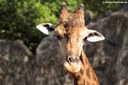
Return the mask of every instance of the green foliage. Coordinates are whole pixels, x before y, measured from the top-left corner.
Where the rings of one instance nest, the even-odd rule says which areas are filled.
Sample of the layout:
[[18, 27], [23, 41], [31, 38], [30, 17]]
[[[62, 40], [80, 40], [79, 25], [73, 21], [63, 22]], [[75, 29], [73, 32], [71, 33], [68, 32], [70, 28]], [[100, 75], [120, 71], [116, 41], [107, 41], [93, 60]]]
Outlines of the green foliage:
[[[7, 0], [2, 0], [0, 3], [0, 16], [1, 14], [0, 19], [0, 38], [5, 39], [9, 39], [13, 40], [18, 39], [23, 40], [26, 44], [30, 46], [31, 49], [34, 46], [29, 45], [35, 42], [38, 42], [40, 37], [41, 40], [41, 37], [36, 33], [40, 33], [35, 29], [36, 23], [35, 25], [36, 21], [36, 18], [40, 17], [36, 10], [38, 9], [34, 6], [35, 4], [35, 2], [33, 1], [30, 2], [29, 0], [18, 0], [20, 1], [16, 0], [11, 0], [13, 1]], [[35, 38], [34, 40], [32, 39]]]
[[0, 0], [0, 38], [3, 39], [9, 39], [14, 40], [19, 39], [24, 41], [26, 45], [28, 45], [31, 50], [35, 50], [36, 47], [39, 43], [43, 37], [44, 35], [35, 28], [37, 24], [45, 22], [58, 23], [59, 16], [60, 6], [62, 2], [66, 2], [68, 4], [68, 8], [70, 11], [74, 11], [77, 7], [79, 3], [83, 3], [84, 4], [86, 9], [92, 11], [93, 15], [95, 17], [107, 11], [114, 11], [118, 9], [121, 5], [119, 4], [103, 4], [102, 0]]
[[57, 23], [58, 17], [55, 17], [57, 16], [53, 13], [58, 13], [58, 9], [57, 11], [58, 8], [56, 7], [60, 7], [55, 5], [57, 4], [53, 3], [49, 4], [49, 2], [44, 3], [43, 5], [39, 2], [38, 1], [35, 5], [36, 8], [38, 8], [38, 12], [36, 13], [39, 13], [40, 17], [36, 19], [36, 22], [39, 23], [46, 22]]
[[[111, 0], [83, 0], [83, 2], [85, 5], [86, 10], [88, 10], [92, 11], [94, 17], [96, 17], [104, 13], [110, 11], [108, 12], [113, 12], [119, 10], [119, 8], [120, 8], [125, 4], [115, 3], [104, 3], [104, 1], [113, 1]], [[117, 0], [115, 0], [115, 1], [116, 1]], [[120, 1], [121, 1], [122, 0], [120, 0]]]

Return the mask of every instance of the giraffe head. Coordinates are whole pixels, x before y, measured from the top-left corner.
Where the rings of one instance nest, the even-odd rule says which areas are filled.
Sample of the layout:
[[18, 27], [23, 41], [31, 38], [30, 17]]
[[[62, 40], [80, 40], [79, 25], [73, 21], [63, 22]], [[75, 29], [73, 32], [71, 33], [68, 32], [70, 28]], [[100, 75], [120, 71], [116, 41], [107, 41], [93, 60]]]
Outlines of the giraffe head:
[[[105, 39], [103, 35], [100, 33], [94, 30], [90, 30], [86, 28], [85, 24], [84, 15], [84, 5], [82, 4], [79, 5], [76, 11], [72, 13], [68, 12], [66, 4], [62, 4], [61, 8], [60, 19], [58, 26], [57, 24], [56, 26], [49, 23], [48, 23], [37, 25], [37, 28], [44, 33], [48, 35], [51, 34], [58, 37], [59, 42], [61, 42], [60, 45], [63, 48], [61, 49], [65, 49], [65, 51], [64, 51], [66, 55], [65, 54], [66, 60], [66, 61], [64, 65], [65, 66], [71, 68], [69, 67], [74, 67], [75, 65], [76, 69], [73, 69], [75, 73], [76, 72], [79, 71], [81, 67], [80, 62], [81, 64], [80, 59], [82, 48], [84, 44], [84, 40], [87, 40], [91, 42], [95, 42], [100, 41]], [[54, 31], [50, 32], [52, 31], [46, 30], [48, 29], [53, 29]], [[61, 44], [61, 43], [65, 42], [65, 44]]]

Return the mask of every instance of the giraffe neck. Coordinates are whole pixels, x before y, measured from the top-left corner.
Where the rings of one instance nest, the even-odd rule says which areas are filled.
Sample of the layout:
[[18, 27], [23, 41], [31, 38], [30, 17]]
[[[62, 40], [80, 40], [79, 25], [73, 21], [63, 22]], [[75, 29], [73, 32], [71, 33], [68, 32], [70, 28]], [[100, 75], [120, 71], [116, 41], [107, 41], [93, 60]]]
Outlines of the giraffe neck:
[[88, 60], [84, 52], [84, 50], [82, 50], [82, 54], [81, 63], [81, 67], [80, 71], [76, 73], [72, 73], [72, 75], [74, 79], [74, 85], [99, 85], [98, 79], [97, 78]]

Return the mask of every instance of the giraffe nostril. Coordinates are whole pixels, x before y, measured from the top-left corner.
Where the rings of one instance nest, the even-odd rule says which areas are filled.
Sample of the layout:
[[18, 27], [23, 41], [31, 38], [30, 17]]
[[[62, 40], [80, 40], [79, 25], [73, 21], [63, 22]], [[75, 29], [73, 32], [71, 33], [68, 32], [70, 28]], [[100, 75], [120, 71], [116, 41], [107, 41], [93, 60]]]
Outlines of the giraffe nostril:
[[70, 57], [68, 57], [66, 58], [68, 63], [71, 64], [72, 61], [73, 63], [73, 59]]
[[72, 62], [76, 62], [80, 60], [77, 58], [67, 57], [67, 61], [70, 65], [71, 63]]
[[74, 62], [74, 59], [73, 58], [69, 58], [70, 63], [71, 62]]
[[72, 61], [73, 60], [69, 57], [67, 57], [67, 61], [70, 65]]
[[71, 62], [71, 58], [68, 58], [68, 61]]

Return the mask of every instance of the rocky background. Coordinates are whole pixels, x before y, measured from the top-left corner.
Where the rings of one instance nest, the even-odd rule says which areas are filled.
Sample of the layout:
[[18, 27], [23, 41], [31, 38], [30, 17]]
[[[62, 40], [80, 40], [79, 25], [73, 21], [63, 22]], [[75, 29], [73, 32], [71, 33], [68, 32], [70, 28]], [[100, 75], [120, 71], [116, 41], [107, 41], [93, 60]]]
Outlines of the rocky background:
[[[43, 38], [36, 50], [36, 55], [32, 54], [22, 41], [18, 41], [0, 40], [0, 85], [73, 85], [72, 79], [70, 75], [65, 72], [62, 65], [64, 60], [64, 59], [61, 55], [61, 54], [58, 42], [56, 37], [52, 36], [45, 36], [47, 37]], [[99, 19], [96, 23], [92, 23], [92, 22], [88, 24], [88, 28], [93, 29], [95, 29], [100, 32], [105, 36], [106, 40], [100, 42], [94, 43], [90, 43], [86, 41], [85, 42], [85, 51], [88, 57], [90, 62], [92, 65], [99, 80], [101, 84], [102, 85], [128, 85], [128, 9], [124, 9], [109, 15], [104, 18]]]

